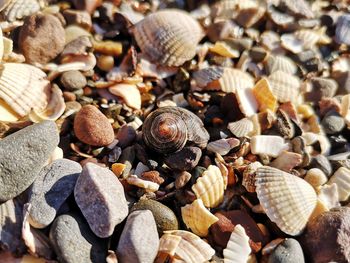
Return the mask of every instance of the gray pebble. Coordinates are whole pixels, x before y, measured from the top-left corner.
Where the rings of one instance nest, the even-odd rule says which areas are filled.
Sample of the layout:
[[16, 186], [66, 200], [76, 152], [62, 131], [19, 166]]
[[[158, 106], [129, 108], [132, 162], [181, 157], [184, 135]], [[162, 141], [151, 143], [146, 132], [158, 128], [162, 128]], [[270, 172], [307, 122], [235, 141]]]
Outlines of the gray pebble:
[[99, 239], [93, 234], [84, 220], [76, 215], [62, 215], [56, 218], [50, 230], [50, 239], [60, 262], [63, 263], [104, 263], [106, 258], [107, 247], [104, 241]]
[[29, 187], [33, 182], [57, 145], [59, 141], [59, 134], [55, 123], [51, 121], [46, 121], [41, 123], [32, 125], [6, 137], [0, 141], [0, 203], [4, 202], [17, 196]]
[[159, 239], [155, 221], [152, 214], [149, 210], [133, 211], [128, 217], [127, 221], [122, 233], [117, 249], [118, 260], [121, 263], [153, 263], [158, 251], [159, 243]]
[[128, 205], [124, 193], [124, 188], [112, 171], [108, 169], [89, 162], [84, 166], [83, 170], [76, 183], [74, 194], [76, 202], [87, 221], [91, 229], [98, 237], [105, 238], [111, 236], [114, 230], [115, 226], [122, 222], [128, 216]]
[[334, 134], [342, 131], [342, 130], [345, 126], [345, 122], [344, 118], [337, 113], [333, 112], [329, 114], [328, 114], [323, 118], [321, 123], [323, 127], [325, 132], [328, 134]]
[[313, 157], [310, 164], [309, 169], [313, 168], [317, 168], [321, 170], [329, 177], [332, 173], [332, 167], [328, 159], [323, 155], [318, 155], [314, 157]]
[[196, 147], [184, 147], [183, 149], [170, 155], [166, 157], [164, 161], [166, 165], [175, 170], [185, 171], [191, 170], [195, 167], [196, 167], [201, 157], [202, 153], [200, 148]]
[[29, 221], [32, 226], [36, 228], [43, 228], [49, 225], [54, 219], [58, 210], [73, 191], [76, 181], [82, 170], [82, 169], [79, 163], [66, 159], [58, 159], [53, 162], [42, 169], [39, 175], [33, 184], [30, 193], [29, 203], [32, 204], [29, 217]]
[[70, 91], [74, 91], [79, 90], [83, 88], [87, 85], [87, 81], [85, 77], [80, 71], [74, 70], [72, 71], [68, 71], [62, 74], [61, 78], [60, 79], [61, 83], [66, 90]]
[[297, 240], [291, 238], [287, 238], [275, 248], [271, 254], [268, 259], [268, 263], [304, 263], [305, 261], [302, 248]]

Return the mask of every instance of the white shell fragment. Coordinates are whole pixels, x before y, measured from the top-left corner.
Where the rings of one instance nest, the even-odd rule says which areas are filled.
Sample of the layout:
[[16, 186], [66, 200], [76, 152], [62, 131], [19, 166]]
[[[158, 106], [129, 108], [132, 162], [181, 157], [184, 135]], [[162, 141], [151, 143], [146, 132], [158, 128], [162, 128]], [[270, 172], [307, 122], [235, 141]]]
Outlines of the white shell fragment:
[[256, 192], [261, 205], [271, 221], [275, 222], [282, 231], [290, 235], [299, 235], [305, 227], [316, 205], [317, 199], [316, 193], [312, 186], [304, 180], [296, 176], [268, 166], [265, 166], [258, 169], [256, 175]]
[[293, 152], [283, 151], [276, 159], [271, 162], [271, 166], [284, 171], [288, 172], [295, 167], [301, 164], [302, 162], [302, 158], [301, 154], [295, 153]]
[[253, 131], [254, 130], [254, 126], [253, 122], [249, 119], [248, 118], [244, 118], [238, 121], [229, 123], [227, 128], [238, 138], [245, 137], [249, 137]]
[[136, 109], [141, 109], [141, 95], [139, 89], [135, 86], [137, 85], [127, 84], [117, 84], [115, 85], [110, 87], [109, 90], [111, 93], [117, 96], [122, 98], [129, 107]]
[[127, 183], [145, 189], [146, 192], [154, 192], [158, 190], [159, 189], [159, 185], [156, 183], [139, 178], [135, 175], [129, 175], [126, 179]]
[[213, 152], [213, 153], [217, 153], [221, 155], [225, 155], [229, 153], [231, 149], [235, 148], [236, 147], [240, 144], [240, 141], [238, 139], [234, 138], [230, 138], [228, 139], [222, 139], [218, 140], [208, 143], [207, 148], [207, 150]]
[[249, 238], [246, 233], [243, 227], [239, 224], [237, 225], [236, 225], [231, 235], [226, 248], [223, 251], [224, 259], [224, 263], [247, 263], [251, 250], [249, 243]]
[[333, 184], [328, 184], [321, 186], [318, 192], [318, 199], [329, 209], [340, 206], [339, 199], [338, 187], [336, 183], [331, 183]]
[[350, 194], [350, 170], [344, 167], [340, 167], [331, 177], [327, 184], [331, 184], [335, 183], [337, 185], [338, 189], [339, 197], [339, 201], [345, 201], [349, 198]]
[[288, 149], [288, 144], [286, 143], [285, 142], [283, 138], [279, 136], [267, 135], [256, 135], [258, 136], [253, 136], [251, 139], [251, 152], [254, 154], [264, 154], [275, 158], [284, 151]]

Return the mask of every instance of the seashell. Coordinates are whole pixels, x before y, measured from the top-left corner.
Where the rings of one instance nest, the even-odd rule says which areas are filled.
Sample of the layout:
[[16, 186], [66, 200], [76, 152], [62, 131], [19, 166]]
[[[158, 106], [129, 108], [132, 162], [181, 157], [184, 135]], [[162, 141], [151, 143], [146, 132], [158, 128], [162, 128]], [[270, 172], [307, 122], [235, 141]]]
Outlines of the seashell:
[[243, 173], [242, 184], [247, 190], [248, 192], [253, 193], [255, 192], [255, 180], [256, 172], [258, 168], [262, 167], [262, 164], [259, 162], [255, 162], [248, 164]]
[[118, 84], [111, 86], [109, 89], [110, 92], [115, 95], [122, 98], [129, 107], [136, 109], [141, 109], [141, 95], [139, 90], [136, 85], [130, 84]]
[[268, 77], [268, 78], [272, 91], [272, 92], [277, 98], [279, 102], [287, 102], [289, 101], [294, 102], [297, 100], [299, 93], [300, 86], [300, 82], [298, 78], [292, 75], [286, 73], [282, 71], [277, 71], [273, 73]]
[[268, 110], [270, 110], [273, 112], [277, 111], [278, 104], [276, 96], [273, 93], [270, 85], [268, 80], [265, 78], [263, 78], [257, 82], [253, 89], [253, 93], [257, 101], [259, 109], [260, 112]]
[[238, 121], [229, 123], [227, 127], [237, 138], [245, 137], [249, 137], [251, 133], [252, 133], [254, 129], [254, 125], [252, 121], [248, 118], [244, 118]]
[[1, 14], [4, 19], [5, 20], [9, 22], [13, 22], [17, 20], [21, 20], [28, 16], [29, 16], [38, 12], [45, 6], [45, 1], [41, 0], [11, 0], [4, 9]]
[[254, 154], [261, 154], [269, 156], [276, 158], [277, 157], [284, 151], [288, 149], [288, 144], [286, 143], [285, 142], [283, 138], [279, 136], [269, 135], [256, 135], [258, 136], [253, 136], [251, 139], [251, 152]]
[[165, 231], [163, 235], [160, 239], [159, 253], [155, 261], [157, 263], [169, 262], [165, 260], [159, 260], [159, 255], [163, 253], [167, 254], [173, 257], [175, 262], [198, 263], [202, 263], [206, 262], [211, 259], [215, 252], [215, 251], [210, 245], [194, 234], [190, 232], [182, 230], [174, 230], [170, 231]]
[[339, 44], [343, 44], [350, 45], [350, 15], [346, 14], [339, 17], [337, 21], [335, 35], [335, 41]]
[[304, 50], [308, 50], [313, 48], [319, 43], [325, 44], [329, 44], [331, 43], [331, 39], [325, 34], [326, 30], [326, 27], [323, 27], [316, 30], [312, 29], [302, 29], [295, 32], [294, 33], [295, 37], [301, 41]]
[[218, 140], [208, 143], [206, 150], [216, 153], [220, 155], [225, 155], [229, 153], [231, 149], [235, 148], [236, 147], [240, 144], [240, 141], [238, 139], [234, 138], [231, 138], [227, 139], [222, 139]]
[[266, 10], [264, 6], [259, 4], [259, 2], [250, 0], [251, 1], [241, 1], [239, 4], [239, 11], [235, 20], [240, 25], [243, 27], [248, 28], [252, 27], [253, 25], [257, 23], [262, 19], [264, 15]]
[[205, 206], [211, 208], [218, 206], [223, 200], [224, 194], [224, 180], [220, 170], [216, 165], [210, 165], [202, 174], [197, 180], [195, 184], [192, 186], [192, 190], [195, 194], [197, 198], [202, 200]]
[[56, 85], [53, 85], [50, 96], [49, 102], [46, 108], [42, 109], [33, 109], [29, 114], [29, 119], [33, 122], [34, 122], [38, 123], [46, 120], [50, 120], [54, 121], [58, 119], [64, 112], [66, 107], [61, 89]]
[[154, 192], [158, 191], [159, 187], [160, 186], [156, 183], [150, 181], [144, 180], [140, 178], [135, 175], [129, 175], [126, 179], [127, 183], [131, 185], [134, 185], [141, 188], [145, 189], [146, 192]]
[[132, 30], [136, 41], [143, 53], [145, 53], [150, 59], [152, 61], [169, 66], [180, 66], [185, 62], [192, 59], [196, 54], [196, 47], [203, 36], [203, 32], [199, 23], [186, 13], [181, 11], [169, 10], [163, 10], [149, 15], [134, 26]]
[[181, 208], [181, 210], [182, 218], [187, 227], [190, 228], [193, 233], [199, 236], [204, 237], [208, 235], [208, 231], [211, 225], [218, 221], [219, 219], [211, 213], [210, 212], [204, 205], [202, 200], [201, 199], [197, 199], [191, 204], [189, 204]]
[[328, 180], [328, 179], [324, 172], [321, 170], [317, 168], [313, 168], [308, 171], [307, 172], [305, 178], [304, 176], [304, 180], [308, 182], [309, 184], [313, 186], [316, 191], [320, 186], [321, 186], [325, 184]]
[[331, 184], [335, 183], [337, 185], [338, 189], [339, 197], [339, 201], [345, 201], [349, 198], [350, 194], [350, 170], [344, 167], [340, 167], [331, 177], [327, 183], [327, 184]]
[[291, 171], [294, 167], [299, 166], [302, 162], [302, 155], [297, 153], [285, 151], [283, 151], [275, 160], [270, 163], [270, 167], [271, 166], [280, 170], [286, 171], [287, 172]]
[[318, 191], [318, 199], [329, 209], [331, 209], [335, 207], [339, 207], [340, 205], [339, 200], [339, 196], [338, 185], [335, 183], [331, 183], [333, 184], [327, 184], [320, 187]]
[[253, 115], [257, 112], [258, 107], [258, 103], [253, 93], [253, 92], [252, 88], [248, 88], [248, 87], [243, 89], [237, 87], [236, 90], [236, 97], [240, 111], [247, 117], [249, 117]]
[[207, 133], [202, 122], [195, 114], [185, 109], [178, 107], [173, 107], [163, 107], [156, 110], [147, 116], [142, 128], [143, 138], [146, 145], [157, 152], [162, 153], [170, 153], [178, 151], [182, 149], [188, 141], [193, 143], [202, 148], [206, 147], [209, 137], [208, 131]]
[[0, 0], [0, 12], [8, 6], [6, 5], [8, 5], [14, 0]]
[[217, 2], [211, 6], [211, 16], [214, 20], [219, 18], [222, 19], [230, 19], [235, 18], [237, 14], [238, 8], [240, 1], [238, 0], [223, 0]]
[[[44, 109], [47, 105], [48, 93], [50, 86], [49, 81], [45, 79], [46, 75], [43, 71], [31, 65], [14, 63], [5, 63], [0, 66], [0, 99], [2, 100], [20, 117], [26, 116], [33, 109]], [[21, 75], [21, 79], [17, 77]]]
[[283, 12], [281, 12], [278, 10], [272, 5], [268, 5], [267, 12], [271, 20], [272, 21], [277, 25], [283, 28], [286, 28], [294, 24], [295, 20], [296, 19], [292, 16]]
[[346, 94], [348, 95], [344, 95], [341, 100], [341, 108], [340, 113], [344, 119], [347, 125], [347, 127], [350, 127], [350, 94]]
[[234, 228], [233, 232], [232, 232], [226, 248], [223, 251], [224, 259], [224, 263], [247, 263], [251, 250], [249, 242], [249, 238], [246, 233], [243, 227], [239, 224], [237, 224]]
[[228, 45], [226, 42], [222, 41], [217, 41], [214, 46], [209, 48], [210, 51], [224, 57], [231, 58], [238, 58], [240, 55], [240, 51]]
[[284, 232], [293, 236], [298, 235], [302, 232], [308, 221], [316, 205], [317, 197], [315, 192], [311, 185], [304, 180], [296, 176], [271, 167], [264, 166], [258, 169], [256, 175], [256, 190], [259, 201], [270, 220], [276, 223], [279, 228]]
[[280, 0], [279, 3], [279, 8], [284, 9], [289, 13], [290, 13], [293, 15], [300, 17], [308, 18], [312, 18], [314, 17], [314, 13], [311, 8], [311, 7], [307, 1], [303, 0], [296, 0], [292, 1], [286, 0]]
[[281, 40], [281, 44], [286, 50], [290, 51], [295, 54], [301, 53], [302, 52], [304, 48], [303, 45], [303, 41], [299, 39], [293, 34], [282, 34], [280, 40]]
[[266, 67], [268, 75], [269, 74], [275, 73], [273, 72], [280, 70], [286, 73], [294, 75], [297, 71], [297, 67], [293, 60], [285, 56], [279, 55], [271, 55], [267, 58], [266, 63]]

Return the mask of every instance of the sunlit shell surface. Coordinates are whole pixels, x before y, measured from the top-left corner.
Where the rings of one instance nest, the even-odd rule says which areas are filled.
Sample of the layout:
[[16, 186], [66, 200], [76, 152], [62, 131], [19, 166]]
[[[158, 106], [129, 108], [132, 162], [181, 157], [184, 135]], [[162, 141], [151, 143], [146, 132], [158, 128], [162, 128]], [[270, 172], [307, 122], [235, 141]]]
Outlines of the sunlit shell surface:
[[256, 175], [256, 191], [259, 201], [270, 220], [276, 223], [279, 228], [284, 232], [290, 235], [299, 235], [305, 227], [316, 205], [317, 199], [316, 193], [311, 185], [304, 180], [296, 176], [271, 167], [264, 166], [258, 169]]
[[253, 115], [257, 112], [258, 107], [258, 103], [253, 93], [253, 91], [251, 87], [241, 88], [236, 87], [236, 96], [238, 103], [239, 108], [242, 113], [247, 117], [249, 117]]
[[136, 85], [128, 84], [116, 84], [109, 88], [109, 91], [113, 94], [122, 98], [128, 106], [133, 108], [136, 109], [141, 109], [141, 95], [139, 90]]
[[194, 234], [190, 232], [182, 230], [174, 230], [170, 231], [165, 231], [163, 235], [160, 240], [159, 252], [168, 254], [179, 260], [176, 262], [197, 263], [203, 263], [211, 259], [215, 252], [215, 251], [210, 245]]
[[215, 216], [206, 208], [205, 207], [201, 199], [197, 199], [191, 204], [189, 204], [181, 208], [181, 210], [182, 218], [187, 227], [191, 229], [192, 232], [199, 236], [204, 237], [208, 235], [208, 231], [211, 225], [218, 221], [219, 219]]
[[194, 57], [196, 53], [196, 47], [203, 36], [203, 32], [199, 23], [186, 13], [181, 11], [169, 10], [163, 10], [149, 15], [138, 23], [135, 26], [132, 30], [137, 43], [144, 54], [145, 53], [152, 61], [169, 66], [179, 66]]
[[289, 145], [285, 142], [283, 138], [279, 136], [269, 135], [256, 135], [258, 136], [253, 136], [251, 139], [251, 152], [254, 154], [264, 154], [273, 157], [279, 157], [277, 156], [283, 152], [281, 151], [287, 150]]
[[266, 68], [269, 74], [271, 74], [276, 71], [280, 70], [286, 73], [291, 74], [295, 74], [297, 70], [297, 68], [294, 62], [289, 58], [285, 56], [279, 55], [272, 55], [268, 57], [266, 63]]
[[207, 170], [203, 172], [201, 177], [198, 178], [196, 182], [192, 187], [193, 192], [196, 194], [196, 197], [202, 200], [204, 205], [211, 208], [218, 206], [222, 202], [224, 194], [224, 182], [223, 177], [219, 168], [214, 165], [210, 165]]
[[18, 20], [20, 20], [37, 12], [44, 6], [44, 1], [42, 0], [12, 0], [10, 4], [8, 4], [6, 8], [3, 10], [1, 15], [8, 21], [11, 22]]
[[300, 82], [298, 78], [292, 75], [279, 70], [271, 74], [268, 78], [270, 85], [271, 85], [272, 93], [277, 97], [278, 101], [283, 102], [287, 102], [289, 101], [294, 102], [296, 101], [299, 94], [300, 84]]
[[246, 233], [243, 227], [239, 224], [237, 225], [236, 225], [231, 235], [226, 248], [223, 251], [224, 259], [224, 263], [247, 263], [250, 252], [251, 254], [251, 249], [249, 243], [249, 238]]
[[275, 160], [271, 162], [271, 166], [284, 171], [288, 172], [295, 167], [301, 164], [302, 162], [302, 155], [297, 153], [285, 151], [283, 151]]
[[272, 90], [268, 80], [266, 78], [262, 78], [261, 80], [257, 82], [253, 89], [253, 93], [258, 103], [259, 110], [260, 112], [265, 111], [268, 109], [274, 112], [277, 110], [278, 104], [276, 96], [272, 93]]
[[14, 63], [5, 63], [0, 66], [0, 98], [8, 104], [17, 115], [24, 117], [33, 109], [42, 109], [46, 107], [48, 98], [48, 94], [50, 87], [49, 81], [46, 78], [46, 74], [39, 69], [31, 65]]
[[327, 184], [331, 184], [334, 183], [337, 185], [338, 189], [339, 197], [339, 201], [345, 201], [349, 198], [350, 194], [350, 170], [344, 167], [340, 167], [332, 176], [328, 182]]
[[341, 44], [343, 43], [347, 45], [350, 45], [350, 17], [347, 13], [347, 15], [343, 15], [338, 18], [337, 22], [336, 31], [335, 33], [336, 37], [335, 39], [337, 43]]
[[239, 138], [247, 136], [248, 137], [253, 131], [254, 127], [253, 123], [250, 119], [246, 118], [244, 118], [238, 121], [229, 123], [227, 128], [237, 137]]
[[331, 183], [333, 184], [327, 184], [320, 187], [318, 191], [318, 199], [329, 209], [340, 206], [339, 200], [339, 196], [338, 187], [336, 183]]
[[252, 162], [254, 163], [250, 163], [245, 169], [243, 173], [242, 184], [247, 190], [247, 191], [252, 193], [255, 192], [255, 178], [256, 172], [258, 168], [262, 167], [262, 164], [259, 162]]
[[6, 5], [8, 5], [13, 1], [11, 0], [0, 0], [0, 12], [8, 6]]

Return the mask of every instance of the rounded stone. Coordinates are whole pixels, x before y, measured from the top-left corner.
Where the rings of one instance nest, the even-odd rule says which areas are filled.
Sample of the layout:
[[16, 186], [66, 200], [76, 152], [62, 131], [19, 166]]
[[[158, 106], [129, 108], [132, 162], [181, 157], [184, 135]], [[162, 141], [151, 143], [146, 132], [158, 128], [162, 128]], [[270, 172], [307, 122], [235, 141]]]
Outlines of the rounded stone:
[[191, 170], [196, 167], [202, 155], [202, 152], [200, 148], [196, 147], [184, 147], [183, 149], [167, 156], [164, 161], [166, 165], [175, 170], [186, 171]]
[[74, 70], [73, 71], [69, 71], [65, 72], [61, 75], [60, 81], [63, 86], [66, 90], [71, 91], [79, 90], [83, 88], [87, 85], [87, 81], [85, 77], [80, 71]]
[[172, 210], [166, 206], [159, 202], [154, 200], [148, 199], [142, 199], [136, 203], [131, 209], [131, 211], [144, 210], [150, 210], [152, 213], [156, 222], [158, 233], [161, 235], [164, 231], [171, 230], [177, 230], [179, 227], [178, 221], [176, 216]]
[[77, 138], [81, 141], [87, 144], [94, 146], [105, 146], [113, 142], [114, 138], [114, 133], [113, 128], [104, 114], [95, 107], [91, 105], [86, 105], [76, 114], [74, 122], [74, 131]]
[[333, 113], [335, 112], [328, 114], [323, 118], [321, 123], [323, 127], [325, 132], [328, 134], [335, 134], [341, 132], [345, 126], [345, 122], [344, 118], [337, 113]]
[[328, 159], [323, 155], [318, 155], [314, 157], [313, 157], [309, 166], [309, 169], [313, 168], [317, 168], [324, 172], [326, 176], [328, 176], [329, 177], [332, 173], [332, 167]]
[[287, 238], [275, 248], [271, 254], [268, 259], [268, 263], [304, 263], [305, 261], [303, 251], [298, 241], [294, 239], [290, 238]]
[[25, 18], [24, 24], [21, 28], [19, 35], [19, 40], [18, 42], [21, 50], [26, 59], [26, 62], [32, 64], [36, 63], [45, 64], [49, 62], [62, 52], [64, 48], [65, 44], [65, 31], [60, 20], [56, 17], [52, 15], [48, 14], [36, 14]]

